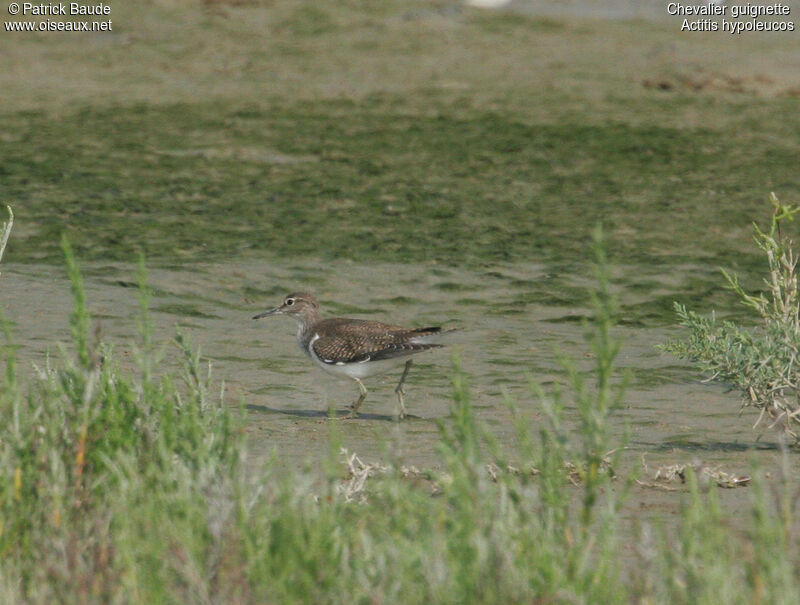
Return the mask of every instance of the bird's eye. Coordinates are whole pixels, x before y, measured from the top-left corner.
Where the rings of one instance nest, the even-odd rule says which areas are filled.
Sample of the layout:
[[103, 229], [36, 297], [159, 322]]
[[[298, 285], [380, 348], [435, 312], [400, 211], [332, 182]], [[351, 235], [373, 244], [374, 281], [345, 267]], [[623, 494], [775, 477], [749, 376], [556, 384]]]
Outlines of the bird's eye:
[[285, 302], [285, 303], [287, 306], [291, 306], [295, 303], [295, 299], [291, 298], [288, 298]]

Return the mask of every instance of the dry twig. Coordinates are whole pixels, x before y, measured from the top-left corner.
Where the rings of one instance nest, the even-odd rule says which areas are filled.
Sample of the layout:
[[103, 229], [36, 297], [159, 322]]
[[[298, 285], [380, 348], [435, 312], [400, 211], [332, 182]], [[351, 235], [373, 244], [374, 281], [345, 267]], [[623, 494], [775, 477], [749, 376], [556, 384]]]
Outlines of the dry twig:
[[[695, 474], [699, 485], [707, 486], [712, 482], [720, 487], [729, 488], [748, 486], [752, 477], [745, 475], [739, 476], [723, 471], [720, 467], [707, 465], [698, 461], [694, 461], [690, 464], [671, 464], [657, 467], [652, 475], [653, 483], [644, 482], [637, 480], [637, 484], [642, 486], [663, 489], [670, 491], [676, 489], [667, 487], [664, 483], [679, 481], [685, 484], [687, 476], [687, 469], [691, 468]], [[645, 473], [650, 475], [651, 473], [643, 453], [642, 458], [642, 465]]]

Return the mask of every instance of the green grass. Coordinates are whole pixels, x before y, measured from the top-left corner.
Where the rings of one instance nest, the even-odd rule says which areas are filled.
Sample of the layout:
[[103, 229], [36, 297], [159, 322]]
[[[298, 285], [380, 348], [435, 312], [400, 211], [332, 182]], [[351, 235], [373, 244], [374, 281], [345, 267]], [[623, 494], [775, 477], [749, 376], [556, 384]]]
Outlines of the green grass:
[[[297, 0], [235, 3], [164, 0], [114, 7], [115, 33], [83, 40], [76, 37], [4, 36], [0, 48], [12, 64], [36, 67], [37, 75], [1, 74], [3, 135], [0, 151], [0, 196], [15, 205], [19, 222], [8, 260], [59, 264], [58, 240], [65, 228], [80, 257], [125, 260], [143, 250], [152, 261], [189, 262], [211, 258], [323, 258], [479, 265], [508, 261], [581, 263], [591, 227], [600, 219], [607, 225], [611, 258], [645, 266], [701, 261], [753, 270], [741, 225], [764, 218], [757, 204], [767, 189], [789, 200], [800, 192], [796, 163], [800, 122], [793, 72], [781, 38], [675, 37], [674, 28], [654, 24], [548, 19], [447, 7], [435, 2], [339, 3], [323, 7]], [[734, 64], [747, 92], [677, 86], [668, 92], [645, 86], [648, 80], [730, 72]]]
[[722, 241], [752, 216], [752, 200], [763, 191], [763, 165], [785, 189], [800, 191], [795, 144], [710, 130], [611, 123], [529, 124], [509, 114], [474, 110], [434, 116], [408, 115], [383, 98], [358, 102], [295, 103], [291, 108], [257, 105], [234, 107], [213, 104], [141, 105], [108, 109], [90, 107], [58, 117], [26, 113], [5, 115], [6, 132], [20, 143], [0, 150], [5, 199], [15, 200], [19, 222], [27, 227], [8, 246], [14, 260], [57, 262], [59, 234], [65, 230], [84, 258], [123, 260], [140, 251], [155, 259], [192, 261], [225, 256], [317, 257], [468, 264], [531, 259], [580, 262], [591, 225], [600, 219], [612, 226], [609, 245], [615, 257], [634, 263], [667, 258], [674, 263], [704, 256], [715, 262], [732, 262], [739, 247]]
[[[179, 374], [160, 370], [161, 343], [154, 342], [148, 311], [150, 296], [143, 264], [138, 272], [141, 338], [135, 371], [122, 371], [87, 313], [80, 272], [64, 239], [74, 302], [72, 347], [25, 385], [18, 381], [13, 347], [5, 348], [6, 375], [0, 386], [0, 411], [6, 420], [0, 427], [0, 593], [3, 602], [168, 603], [370, 603], [657, 602], [661, 603], [790, 602], [798, 590], [799, 542], [793, 528], [797, 504], [785, 454], [777, 483], [766, 484], [759, 469], [754, 469], [753, 507], [746, 515], [744, 533], [731, 531], [714, 491], [704, 495], [690, 469], [686, 501], [675, 529], [639, 524], [641, 538], [632, 543], [619, 515], [631, 479], [613, 474], [622, 446], [609, 430], [625, 394], [614, 367], [619, 345], [612, 333], [617, 308], [599, 255], [599, 288], [591, 295], [596, 316], [585, 326], [596, 369], [588, 377], [579, 373], [571, 360], [563, 359], [567, 388], [549, 392], [536, 388], [544, 416], [534, 423], [511, 404], [516, 426], [516, 447], [502, 447], [473, 414], [466, 376], [455, 367], [450, 417], [439, 422], [441, 466], [435, 471], [408, 470], [396, 462], [373, 464], [364, 484], [356, 488], [337, 460], [338, 428], [331, 422], [330, 455], [320, 471], [298, 469], [277, 460], [257, 470], [249, 466], [243, 416], [223, 402], [200, 355], [178, 332], [174, 341], [185, 363]], [[574, 397], [579, 430], [567, 430], [563, 414]]]

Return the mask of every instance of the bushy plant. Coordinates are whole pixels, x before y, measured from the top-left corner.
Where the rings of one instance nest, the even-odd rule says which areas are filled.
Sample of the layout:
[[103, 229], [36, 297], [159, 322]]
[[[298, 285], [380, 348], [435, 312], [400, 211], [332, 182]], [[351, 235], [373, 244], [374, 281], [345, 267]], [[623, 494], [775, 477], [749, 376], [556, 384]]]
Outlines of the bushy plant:
[[[13, 347], [6, 347], [6, 373], [0, 389], [0, 414], [5, 420], [0, 427], [0, 574], [5, 589], [16, 596], [3, 602], [58, 602], [66, 594], [79, 601], [112, 602], [121, 598], [132, 579], [131, 572], [149, 558], [158, 566], [168, 559], [168, 545], [162, 541], [170, 534], [171, 526], [190, 513], [203, 514], [208, 494], [230, 489], [230, 477], [237, 478], [243, 431], [234, 411], [208, 396], [208, 376], [197, 355], [178, 333], [176, 343], [183, 356], [182, 386], [171, 375], [153, 376], [153, 350], [141, 351], [139, 373], [124, 372], [114, 360], [112, 348], [101, 342], [100, 332], [92, 330], [80, 274], [66, 239], [62, 243], [73, 293], [74, 309], [70, 319], [75, 355], [63, 350], [57, 362], [38, 369], [38, 374], [26, 390], [19, 384]], [[142, 314], [146, 317], [147, 291], [143, 267], [140, 271]], [[143, 323], [143, 342], [150, 342], [148, 321]], [[146, 513], [151, 507], [164, 507], [150, 518]], [[158, 573], [148, 579], [157, 585]], [[132, 535], [130, 525], [141, 524]], [[148, 548], [141, 549], [147, 535]]]
[[769, 229], [763, 230], [754, 224], [754, 241], [767, 257], [768, 270], [764, 291], [754, 295], [745, 291], [736, 275], [722, 270], [727, 285], [740, 299], [742, 303], [755, 311], [759, 319], [757, 327], [749, 328], [730, 321], [717, 322], [715, 316], [703, 317], [676, 302], [675, 308], [680, 324], [689, 329], [689, 336], [684, 340], [669, 342], [664, 348], [680, 357], [692, 360], [712, 379], [732, 384], [743, 393], [743, 405], [756, 407], [760, 412], [756, 427], [766, 415], [796, 443], [800, 426], [800, 299], [798, 295], [796, 270], [798, 259], [793, 249], [793, 243], [782, 227], [800, 211], [800, 206], [782, 203], [772, 194], [773, 213]]

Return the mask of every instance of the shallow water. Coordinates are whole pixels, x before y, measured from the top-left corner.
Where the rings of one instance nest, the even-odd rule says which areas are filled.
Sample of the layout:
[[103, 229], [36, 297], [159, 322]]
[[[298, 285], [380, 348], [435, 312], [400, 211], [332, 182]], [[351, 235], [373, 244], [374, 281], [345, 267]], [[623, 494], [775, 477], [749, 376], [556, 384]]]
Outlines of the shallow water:
[[[299, 289], [316, 292], [326, 313], [377, 319], [410, 326], [437, 325], [461, 329], [448, 351], [438, 350], [417, 357], [407, 383], [407, 406], [412, 417], [403, 423], [392, 422], [398, 373], [368, 380], [369, 393], [360, 419], [334, 421], [344, 446], [369, 461], [388, 456], [423, 468], [439, 465], [437, 420], [447, 418], [451, 392], [452, 352], [457, 355], [468, 380], [477, 416], [494, 431], [503, 447], [513, 450], [515, 437], [505, 397], [510, 397], [536, 423], [539, 405], [530, 388], [531, 379], [547, 386], [562, 379], [556, 351], [574, 358], [586, 371], [592, 367], [581, 318], [587, 317], [585, 268], [516, 263], [473, 270], [433, 266], [339, 263], [327, 268], [323, 263], [303, 262], [281, 267], [255, 261], [153, 268], [148, 279], [154, 291], [152, 308], [158, 342], [167, 342], [176, 323], [212, 363], [213, 375], [229, 404], [245, 404], [254, 466], [275, 454], [284, 464], [313, 466], [329, 453], [329, 403], [342, 412], [358, 393], [353, 383], [338, 382], [313, 366], [296, 346], [294, 322], [281, 316], [253, 322], [251, 315], [279, 303], [285, 293]], [[616, 416], [616, 428], [630, 427], [630, 446], [624, 457], [625, 470], [640, 469], [643, 455], [652, 472], [658, 465], [699, 461], [745, 475], [753, 455], [767, 468], [778, 460], [778, 435], [752, 431], [755, 414], [749, 409], [739, 416], [739, 396], [719, 385], [703, 383], [693, 368], [656, 349], [656, 345], [681, 334], [668, 315], [654, 312], [652, 302], [668, 295], [680, 299], [682, 291], [697, 279], [720, 280], [716, 273], [685, 265], [657, 275], [639, 267], [615, 268], [614, 283], [623, 308], [617, 334], [625, 342], [617, 363], [631, 375], [625, 408]], [[49, 347], [69, 339], [70, 288], [62, 271], [50, 267], [8, 264], [3, 269], [3, 314], [12, 321], [23, 372], [45, 363]], [[133, 266], [96, 263], [83, 268], [90, 308], [123, 365], [135, 366], [137, 302]], [[679, 494], [640, 488], [630, 502], [632, 516], [678, 510]], [[749, 497], [746, 489], [726, 490], [722, 503], [734, 507]], [[177, 364], [177, 349], [166, 347], [165, 366]]]

